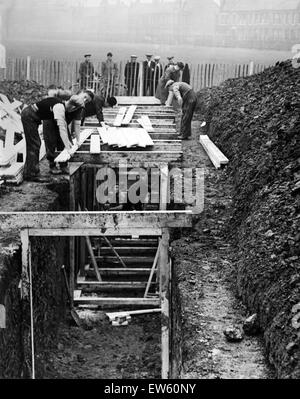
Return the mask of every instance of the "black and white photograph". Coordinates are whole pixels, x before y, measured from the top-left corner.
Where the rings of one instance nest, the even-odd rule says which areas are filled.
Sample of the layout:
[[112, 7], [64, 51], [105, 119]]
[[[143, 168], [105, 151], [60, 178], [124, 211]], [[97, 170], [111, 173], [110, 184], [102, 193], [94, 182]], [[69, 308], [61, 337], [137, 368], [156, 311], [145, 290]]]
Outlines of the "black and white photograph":
[[142, 396], [185, 395], [198, 398], [202, 394], [201, 381], [221, 381], [296, 380], [300, 379], [300, 0], [0, 0], [0, 380], [46, 380], [99, 381], [99, 395]]

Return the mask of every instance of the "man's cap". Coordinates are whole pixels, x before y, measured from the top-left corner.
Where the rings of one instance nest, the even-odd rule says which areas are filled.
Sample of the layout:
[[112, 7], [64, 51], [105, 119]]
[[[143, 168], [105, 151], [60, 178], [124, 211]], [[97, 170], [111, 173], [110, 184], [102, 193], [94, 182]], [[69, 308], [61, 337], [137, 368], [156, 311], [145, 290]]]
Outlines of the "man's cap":
[[147, 52], [146, 57], [152, 57], [154, 55], [149, 53], [148, 53]]
[[176, 82], [173, 81], [175, 80], [169, 80], [166, 84], [165, 88], [166, 87], [167, 88]]
[[131, 55], [131, 58], [139, 58], [135, 55]]
[[85, 54], [84, 57], [91, 57], [93, 55], [89, 54]]
[[156, 56], [155, 55], [154, 60], [160, 60], [162, 58], [160, 56]]
[[170, 56], [172, 57], [167, 57], [168, 60], [170, 60], [174, 59], [174, 56]]

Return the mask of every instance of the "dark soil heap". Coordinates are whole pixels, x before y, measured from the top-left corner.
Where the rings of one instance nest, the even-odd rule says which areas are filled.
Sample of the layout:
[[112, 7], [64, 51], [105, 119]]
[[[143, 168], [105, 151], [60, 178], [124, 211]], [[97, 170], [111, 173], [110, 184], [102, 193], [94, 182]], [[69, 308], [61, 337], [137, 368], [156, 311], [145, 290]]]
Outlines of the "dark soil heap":
[[11, 102], [15, 99], [20, 101], [25, 104], [29, 105], [34, 103], [44, 98], [47, 94], [47, 89], [43, 86], [34, 81], [0, 81], [0, 93], [7, 96]]
[[300, 110], [300, 69], [294, 69], [289, 60], [267, 69], [263, 73], [246, 78], [228, 80], [222, 86], [199, 92], [199, 111], [207, 123], [206, 132], [230, 160], [227, 172], [233, 183], [234, 213], [228, 232], [235, 242], [237, 251], [236, 262], [236, 277], [238, 293], [253, 313], [258, 313], [260, 325], [263, 331], [270, 360], [274, 365], [280, 378], [300, 378], [300, 304], [297, 310], [296, 304], [300, 303]]

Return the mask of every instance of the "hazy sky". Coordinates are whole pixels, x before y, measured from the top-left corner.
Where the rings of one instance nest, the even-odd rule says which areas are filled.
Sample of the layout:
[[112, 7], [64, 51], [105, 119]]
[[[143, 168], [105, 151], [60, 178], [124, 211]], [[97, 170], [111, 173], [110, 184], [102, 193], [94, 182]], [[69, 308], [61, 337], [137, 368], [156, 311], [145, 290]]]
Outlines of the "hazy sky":
[[[99, 0], [82, 0], [89, 6], [97, 6], [99, 4]], [[139, 0], [143, 3], [150, 3], [155, 2], [158, 0]], [[129, 4], [135, 0], [122, 0], [122, 2]], [[220, 4], [220, 0], [210, 0], [213, 2], [217, 3], [218, 5]], [[177, 0], [163, 0], [166, 2], [175, 2], [179, 0]], [[112, 3], [115, 0], [111, 0]]]

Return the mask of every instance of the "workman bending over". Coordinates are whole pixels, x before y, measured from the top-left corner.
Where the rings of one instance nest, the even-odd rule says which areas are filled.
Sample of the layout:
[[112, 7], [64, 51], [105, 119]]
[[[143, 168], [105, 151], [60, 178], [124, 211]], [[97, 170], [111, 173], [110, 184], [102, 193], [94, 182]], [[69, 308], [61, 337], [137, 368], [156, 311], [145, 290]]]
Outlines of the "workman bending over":
[[[73, 147], [72, 139], [67, 126], [75, 119], [74, 129], [75, 137], [79, 142], [80, 136], [80, 119], [82, 110], [85, 104], [84, 97], [72, 96], [67, 102], [54, 97], [47, 98], [27, 107], [22, 111], [21, 118], [23, 126], [26, 143], [26, 160], [24, 170], [24, 179], [28, 181], [41, 182], [47, 181], [40, 176], [39, 159], [41, 141], [38, 130], [40, 124], [45, 120], [55, 121], [56, 129], [52, 130], [53, 136], [57, 140], [59, 136], [65, 149], [69, 150]], [[86, 97], [87, 101], [91, 100], [88, 95]], [[67, 165], [62, 165], [63, 168]]]
[[179, 138], [185, 140], [190, 140], [192, 135], [191, 128], [192, 119], [193, 117], [197, 102], [197, 98], [196, 94], [190, 85], [184, 82], [174, 82], [173, 80], [169, 80], [166, 85], [169, 90], [169, 98], [167, 102], [167, 106], [174, 93], [179, 105], [182, 109], [181, 129]]
[[102, 122], [104, 122], [103, 109], [103, 107], [113, 107], [117, 105], [117, 101], [115, 97], [109, 97], [105, 100], [106, 99], [101, 96], [97, 95], [94, 95], [94, 97], [92, 101], [86, 104], [84, 110], [83, 108], [82, 113], [81, 126], [83, 126], [85, 121], [85, 118], [90, 117], [96, 115], [96, 116], [97, 117], [100, 127]]
[[[43, 132], [45, 143], [47, 156], [48, 162], [49, 160], [50, 173], [54, 175], [64, 174], [68, 174], [68, 170], [67, 163], [60, 163], [58, 168], [55, 162], [56, 152], [64, 150], [65, 146], [62, 140], [58, 126], [55, 119], [48, 120], [43, 120]], [[84, 108], [79, 108], [81, 109], [77, 110], [75, 115], [66, 114], [68, 124], [71, 118], [72, 119], [71, 132], [78, 131], [77, 135], [79, 135], [81, 116]], [[52, 89], [48, 91], [48, 97], [54, 97], [61, 101], [69, 100], [72, 96], [71, 92], [62, 88], [58, 89]], [[80, 101], [82, 101], [85, 106], [93, 100], [94, 94], [90, 91], [84, 91], [79, 92], [78, 97]]]

